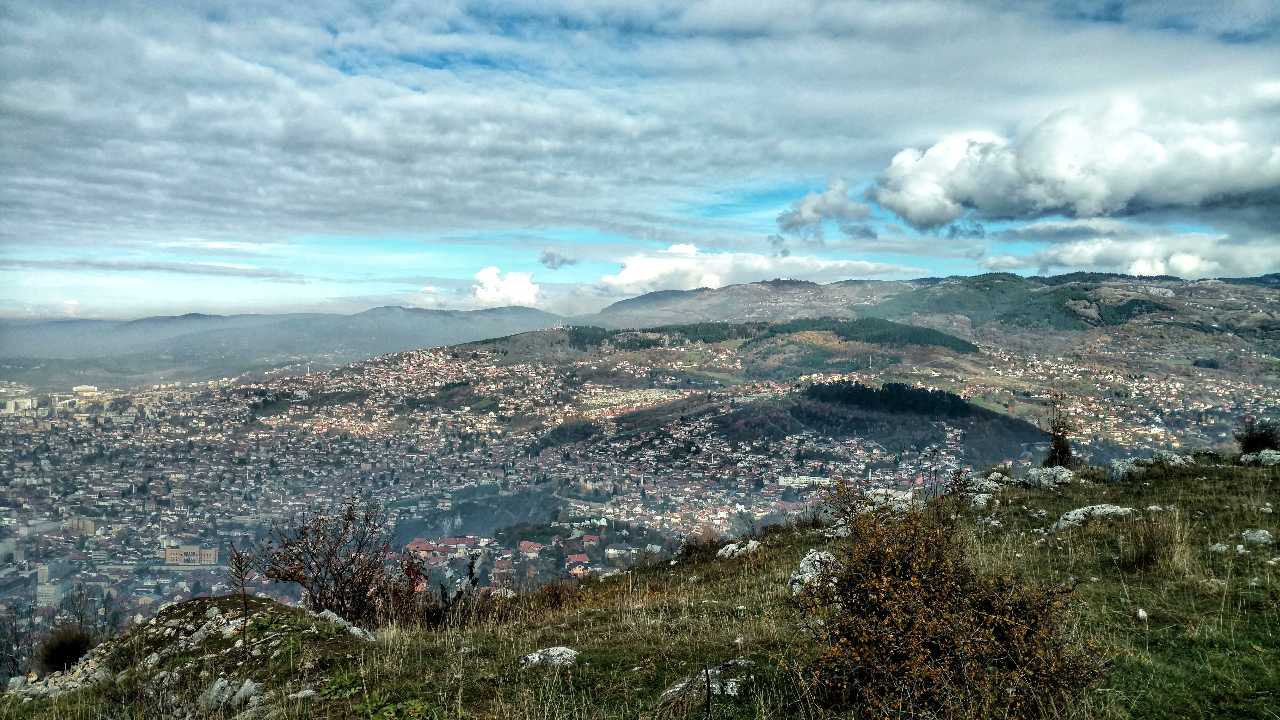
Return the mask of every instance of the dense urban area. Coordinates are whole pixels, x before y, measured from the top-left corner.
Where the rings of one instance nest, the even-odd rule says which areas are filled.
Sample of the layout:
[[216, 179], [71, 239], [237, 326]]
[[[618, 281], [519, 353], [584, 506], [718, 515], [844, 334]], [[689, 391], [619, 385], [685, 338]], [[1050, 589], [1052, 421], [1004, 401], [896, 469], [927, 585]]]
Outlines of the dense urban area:
[[[950, 391], [974, 404], [1037, 421], [1050, 401], [1059, 404], [1082, 451], [1105, 454], [1108, 447], [1205, 449], [1225, 442], [1237, 417], [1274, 410], [1276, 394], [1252, 380], [1196, 366], [1158, 375], [1137, 373], [1105, 347], [1067, 357], [988, 348], [967, 354], [932, 348], [914, 362], [835, 373], [822, 371], [785, 379], [753, 379], [742, 340], [702, 342], [695, 331], [608, 333], [597, 337], [570, 329], [539, 332], [503, 341], [399, 353], [312, 374], [163, 385], [127, 392], [80, 386], [44, 394], [10, 383], [0, 410], [0, 476], [6, 489], [0, 540], [0, 599], [35, 632], [62, 613], [79, 613], [115, 627], [146, 616], [165, 603], [225, 588], [228, 549], [259, 543], [273, 526], [357, 492], [386, 508], [398, 547], [420, 557], [439, 582], [458, 582], [471, 571], [482, 587], [521, 589], [559, 578], [606, 575], [667, 556], [690, 534], [736, 535], [805, 510], [835, 481], [919, 492], [956, 471], [1004, 463], [1016, 474], [1036, 460], [1040, 438], [1001, 446], [1002, 456], [967, 451], [966, 428], [945, 417], [898, 422], [928, 426], [931, 434], [825, 433], [785, 427], [762, 432], [769, 408], [815, 382], [851, 380], [873, 385], [889, 381]], [[833, 347], [855, 358], [869, 348], [806, 331], [786, 340]], [[290, 589], [261, 585], [257, 592], [283, 597]], [[527, 338], [559, 348], [554, 352], [530, 350]]]

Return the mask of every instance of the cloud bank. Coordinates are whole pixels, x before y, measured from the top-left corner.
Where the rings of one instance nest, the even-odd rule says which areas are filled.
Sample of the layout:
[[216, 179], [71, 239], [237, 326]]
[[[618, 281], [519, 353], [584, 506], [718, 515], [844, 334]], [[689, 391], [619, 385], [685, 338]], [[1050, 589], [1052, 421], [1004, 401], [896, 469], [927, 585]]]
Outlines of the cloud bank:
[[636, 254], [625, 258], [620, 272], [601, 278], [601, 285], [609, 291], [620, 296], [639, 294], [661, 289], [694, 289], [702, 287], [718, 288], [726, 285], [775, 278], [803, 279], [821, 282], [878, 275], [906, 275], [918, 273], [921, 269], [857, 260], [835, 260], [793, 255], [781, 257], [750, 253], [707, 253], [690, 244], [676, 244], [660, 252]]
[[918, 228], [932, 228], [958, 220], [970, 213], [986, 218], [1033, 218], [1056, 214], [1078, 217], [1121, 216], [1171, 208], [1192, 209], [1204, 206], [1270, 202], [1280, 190], [1280, 134], [1275, 126], [1250, 126], [1228, 117], [1194, 118], [1150, 111], [1136, 100], [1116, 101], [1096, 111], [1063, 110], [1011, 138], [985, 131], [949, 135], [925, 150], [910, 148], [897, 152], [871, 192], [875, 200]]

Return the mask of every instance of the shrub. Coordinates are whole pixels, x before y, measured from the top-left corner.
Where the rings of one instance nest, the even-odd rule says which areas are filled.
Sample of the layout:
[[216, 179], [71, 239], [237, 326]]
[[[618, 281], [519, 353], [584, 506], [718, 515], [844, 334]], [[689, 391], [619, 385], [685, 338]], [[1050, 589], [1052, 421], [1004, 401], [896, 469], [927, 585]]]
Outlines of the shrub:
[[378, 589], [379, 613], [379, 624], [431, 628], [463, 625], [493, 613], [493, 597], [476, 592], [479, 580], [474, 559], [469, 563], [467, 577], [460, 587], [450, 588], [442, 582], [437, 591], [429, 586], [430, 570], [414, 556], [406, 554], [400, 557], [399, 567], [393, 572], [389, 572]]
[[367, 626], [377, 621], [378, 597], [388, 579], [390, 543], [385, 512], [371, 504], [363, 504], [353, 497], [331, 514], [321, 513], [305, 516], [294, 524], [272, 527], [262, 574], [275, 581], [296, 583], [304, 589], [304, 604], [315, 613], [330, 610], [353, 623]]
[[1088, 648], [1074, 644], [1067, 631], [1070, 590], [1031, 585], [1011, 576], [982, 576], [969, 562], [950, 499], [938, 499], [927, 508], [898, 512], [870, 509], [842, 494], [837, 511], [850, 535], [835, 551], [835, 561], [823, 568], [820, 579], [799, 597], [802, 608], [815, 622], [811, 624], [823, 647], [812, 674], [818, 695], [833, 706], [854, 709], [861, 718], [930, 717], [949, 718], [1054, 717], [1101, 676], [1100, 668]]
[[1053, 401], [1049, 426], [1050, 440], [1050, 450], [1043, 464], [1046, 467], [1061, 467], [1070, 468], [1074, 461], [1072, 448], [1069, 439], [1069, 434], [1072, 428], [1062, 408], [1063, 399], [1061, 395], [1055, 394]]
[[1250, 454], [1257, 453], [1263, 450], [1280, 450], [1280, 422], [1273, 420], [1261, 419], [1246, 417], [1235, 433], [1235, 438], [1242, 454]]
[[41, 645], [36, 654], [36, 660], [39, 667], [45, 673], [64, 671], [75, 665], [92, 647], [93, 641], [91, 633], [81, 625], [69, 624], [56, 627]]

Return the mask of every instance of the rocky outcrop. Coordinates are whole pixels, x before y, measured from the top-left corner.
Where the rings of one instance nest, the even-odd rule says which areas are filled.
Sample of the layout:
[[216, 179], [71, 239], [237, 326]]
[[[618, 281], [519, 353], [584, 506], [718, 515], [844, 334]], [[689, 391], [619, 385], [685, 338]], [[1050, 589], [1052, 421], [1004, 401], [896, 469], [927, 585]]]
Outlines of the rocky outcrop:
[[1173, 452], [1162, 450], [1156, 450], [1150, 458], [1135, 457], [1113, 460], [1109, 467], [1109, 479], [1113, 482], [1123, 482], [1141, 479], [1151, 468], [1164, 467], [1183, 467], [1193, 464], [1191, 458]]
[[1119, 519], [1132, 517], [1137, 511], [1133, 508], [1117, 506], [1110, 504], [1100, 504], [1078, 508], [1064, 513], [1056, 523], [1050, 528], [1051, 532], [1059, 532], [1081, 526], [1093, 521]]
[[704, 706], [709, 700], [708, 693], [712, 698], [720, 696], [737, 697], [743, 694], [748, 683], [751, 679], [750, 671], [754, 664], [749, 658], [736, 658], [726, 662], [706, 668], [700, 673], [684, 678], [667, 688], [660, 696], [658, 706], [658, 716], [666, 718], [686, 718], [690, 712]]
[[578, 651], [564, 646], [555, 646], [538, 650], [521, 657], [520, 664], [522, 668], [548, 667], [557, 668], [572, 667], [577, 663]]
[[1271, 467], [1280, 466], [1280, 451], [1267, 449], [1254, 453], [1241, 455], [1240, 460], [1240, 464], [1251, 466]]
[[1032, 468], [1023, 479], [1021, 484], [1028, 487], [1045, 488], [1051, 488], [1071, 483], [1076, 480], [1075, 473], [1069, 469], [1064, 467], [1055, 466], [1042, 468]]
[[721, 548], [717, 553], [717, 557], [723, 559], [732, 559], [746, 556], [757, 552], [762, 545], [756, 540], [748, 540], [737, 543], [731, 543]]
[[792, 596], [798, 596], [813, 586], [821, 577], [825, 569], [830, 567], [837, 560], [831, 552], [814, 549], [811, 549], [801, 561], [798, 568], [789, 579], [789, 586]]

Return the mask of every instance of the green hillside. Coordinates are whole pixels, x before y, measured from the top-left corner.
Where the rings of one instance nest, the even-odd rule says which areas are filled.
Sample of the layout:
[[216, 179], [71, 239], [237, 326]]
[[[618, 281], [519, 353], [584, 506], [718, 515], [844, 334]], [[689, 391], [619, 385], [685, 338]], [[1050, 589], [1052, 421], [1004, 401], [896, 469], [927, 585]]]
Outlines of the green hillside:
[[[877, 317], [904, 319], [916, 314], [955, 314], [967, 316], [976, 326], [996, 322], [1027, 329], [1080, 330], [1093, 326], [1118, 325], [1140, 315], [1165, 309], [1163, 305], [1144, 299], [1130, 299], [1117, 304], [1098, 303], [1090, 291], [1098, 286], [1088, 274], [1080, 277], [1061, 276], [1051, 283], [1006, 273], [993, 273], [979, 276], [952, 278], [898, 294], [868, 309], [868, 313]], [[1073, 310], [1069, 303], [1093, 303], [1099, 315], [1095, 318]]]

